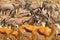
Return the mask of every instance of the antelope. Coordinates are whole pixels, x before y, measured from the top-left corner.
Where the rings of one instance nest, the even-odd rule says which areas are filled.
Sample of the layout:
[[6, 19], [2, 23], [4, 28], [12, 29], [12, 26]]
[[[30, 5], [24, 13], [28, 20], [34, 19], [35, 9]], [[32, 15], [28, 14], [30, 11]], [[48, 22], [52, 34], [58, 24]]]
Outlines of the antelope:
[[4, 5], [4, 2], [2, 6], [1, 4], [1, 8], [2, 12], [5, 12], [1, 15], [6, 15], [7, 13], [6, 14], [4, 13], [8, 10], [10, 10], [10, 14], [14, 14], [11, 12], [14, 12], [14, 6], [13, 5], [9, 3], [5, 3]]
[[[24, 31], [26, 29], [28, 31], [33, 33], [32, 34], [34, 33], [33, 32], [35, 29], [33, 26], [32, 28], [30, 24], [30, 26], [28, 25], [27, 24], [25, 28], [25, 26], [25, 25], [23, 25], [19, 27], [20, 36], [23, 30]], [[35, 38], [31, 39], [34, 40], [34, 39]], [[34, 36], [34, 35], [31, 35], [33, 36]]]
[[0, 33], [5, 34], [7, 38], [8, 36], [9, 38], [9, 36], [12, 32], [12, 30], [7, 28], [0, 28]]
[[[34, 19], [33, 16], [29, 16], [31, 17], [27, 17], [17, 18], [12, 18], [6, 21], [6, 25], [14, 26], [12, 27], [13, 29], [17, 26], [16, 25], [20, 26], [20, 25], [28, 23], [28, 24], [34, 24]], [[32, 23], [32, 22], [33, 22], [33, 23]]]
[[17, 38], [19, 34], [20, 33], [16, 30], [14, 30], [14, 31], [8, 28], [0, 28], [0, 33], [5, 34], [7, 38], [11, 35], [14, 36], [16, 37], [14, 38]]
[[42, 5], [43, 8], [46, 9], [48, 10], [46, 11], [58, 10], [58, 9], [57, 5], [53, 5], [55, 4], [50, 1], [44, 1]]
[[12, 3], [10, 3], [14, 6], [16, 13], [18, 13], [20, 8], [22, 7], [22, 3], [19, 1], [15, 1]]
[[[21, 32], [25, 30], [31, 32], [32, 32], [32, 40], [36, 40], [35, 37], [35, 36], [37, 32], [41, 34], [41, 33], [46, 37], [53, 37], [53, 36], [55, 32], [54, 30], [56, 30], [54, 28], [50, 29], [49, 27], [45, 27], [39, 26], [38, 27], [30, 25], [26, 24], [28, 25], [23, 25], [19, 27], [20, 34], [21, 33], [23, 33]], [[46, 38], [45, 40], [47, 40]], [[45, 30], [46, 30], [46, 31], [45, 32]], [[53, 30], [53, 31], [52, 32], [52, 30]], [[46, 35], [46, 33], [47, 33], [47, 34]]]

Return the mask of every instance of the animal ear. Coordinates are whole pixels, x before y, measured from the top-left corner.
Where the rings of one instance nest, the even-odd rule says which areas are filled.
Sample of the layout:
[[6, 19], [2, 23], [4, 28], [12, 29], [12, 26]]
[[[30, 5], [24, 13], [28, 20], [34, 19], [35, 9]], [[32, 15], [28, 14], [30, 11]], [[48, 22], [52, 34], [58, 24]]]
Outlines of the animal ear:
[[15, 7], [14, 2], [12, 5]]

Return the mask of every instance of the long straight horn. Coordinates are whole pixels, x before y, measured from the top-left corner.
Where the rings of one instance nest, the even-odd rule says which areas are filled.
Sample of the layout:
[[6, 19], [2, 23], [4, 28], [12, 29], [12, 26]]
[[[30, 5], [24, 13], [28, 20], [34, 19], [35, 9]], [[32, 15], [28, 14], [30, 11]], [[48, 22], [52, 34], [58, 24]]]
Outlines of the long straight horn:
[[1, 9], [0, 15], [2, 15], [2, 11]]
[[4, 11], [3, 15], [7, 14], [6, 13], [6, 11]]

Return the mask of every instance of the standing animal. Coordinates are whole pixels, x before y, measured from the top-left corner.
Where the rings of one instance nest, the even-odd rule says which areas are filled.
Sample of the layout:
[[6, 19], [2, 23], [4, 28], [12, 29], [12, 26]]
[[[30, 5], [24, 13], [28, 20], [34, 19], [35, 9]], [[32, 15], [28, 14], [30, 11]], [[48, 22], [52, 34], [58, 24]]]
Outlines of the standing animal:
[[0, 33], [7, 35], [6, 36], [6, 37], [10, 37], [9, 36], [12, 32], [12, 30], [7, 28], [2, 28], [4, 27], [0, 28]]
[[[21, 26], [22, 24], [26, 24], [26, 23], [30, 24], [34, 24], [34, 21], [33, 16], [29, 16], [31, 17], [27, 17], [17, 18], [12, 18], [6, 21], [7, 22], [6, 25], [8, 25], [12, 26], [13, 29], [16, 28], [16, 25]], [[31, 18], [32, 18], [32, 19], [31, 20]]]
[[[49, 38], [54, 36], [55, 31], [54, 27], [50, 29], [49, 27], [38, 26], [34, 26], [28, 24], [24, 25], [23, 25], [19, 27], [20, 36], [21, 34], [24, 30], [31, 32], [32, 32], [32, 40], [37, 40], [35, 39], [37, 32], [41, 34], [42, 33], [45, 37], [45, 38], [49, 37]], [[47, 40], [46, 38], [45, 40]], [[52, 32], [52, 30], [53, 30], [53, 31]]]
[[8, 15], [13, 14], [14, 10], [14, 6], [12, 4], [8, 3], [3, 3], [3, 5], [1, 4], [2, 15], [6, 15], [7, 14], [6, 11], [9, 10], [10, 10], [10, 14]]
[[49, 1], [44, 1], [42, 5], [43, 8], [51, 11], [52, 10], [57, 10], [57, 6], [55, 5], [50, 1], [48, 2]]
[[22, 6], [22, 3], [19, 1], [15, 1], [11, 3], [14, 7], [16, 12], [17, 14]]

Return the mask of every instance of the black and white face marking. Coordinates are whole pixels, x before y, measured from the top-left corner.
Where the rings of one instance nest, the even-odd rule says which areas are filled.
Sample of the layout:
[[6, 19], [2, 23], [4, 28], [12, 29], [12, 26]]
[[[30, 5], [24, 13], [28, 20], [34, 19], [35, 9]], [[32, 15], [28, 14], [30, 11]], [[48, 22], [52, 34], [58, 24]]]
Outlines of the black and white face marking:
[[58, 30], [60, 30], [60, 25], [57, 23], [55, 24]]
[[44, 22], [41, 23], [44, 28], [46, 24], [45, 22]]

